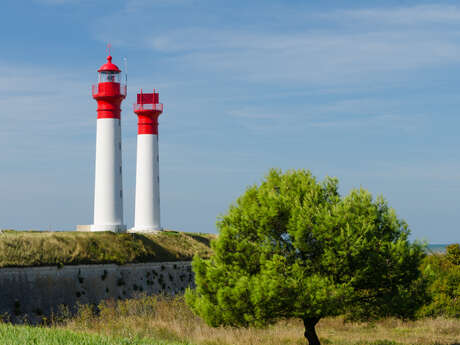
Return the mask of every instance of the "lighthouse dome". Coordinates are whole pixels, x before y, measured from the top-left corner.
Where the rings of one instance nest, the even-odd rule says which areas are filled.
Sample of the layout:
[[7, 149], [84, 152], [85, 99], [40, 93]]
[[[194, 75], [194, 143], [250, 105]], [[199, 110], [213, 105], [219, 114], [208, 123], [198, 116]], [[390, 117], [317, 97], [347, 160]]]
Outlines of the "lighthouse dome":
[[112, 57], [109, 55], [107, 58], [107, 63], [101, 66], [98, 72], [112, 72], [119, 73], [122, 71], [116, 65], [112, 63]]

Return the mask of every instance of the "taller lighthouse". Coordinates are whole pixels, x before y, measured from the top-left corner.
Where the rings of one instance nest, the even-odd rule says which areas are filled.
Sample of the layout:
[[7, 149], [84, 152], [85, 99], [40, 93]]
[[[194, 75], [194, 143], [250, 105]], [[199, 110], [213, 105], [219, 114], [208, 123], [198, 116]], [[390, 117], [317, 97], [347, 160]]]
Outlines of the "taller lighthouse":
[[122, 232], [126, 230], [123, 220], [123, 199], [122, 180], [121, 125], [120, 120], [121, 110], [120, 106], [127, 93], [127, 86], [121, 82], [121, 71], [112, 61], [112, 57], [108, 55], [107, 62], [98, 69], [98, 84], [92, 86], [92, 96], [97, 102], [97, 126], [94, 205], [94, 223], [91, 227], [91, 231], [105, 231]]

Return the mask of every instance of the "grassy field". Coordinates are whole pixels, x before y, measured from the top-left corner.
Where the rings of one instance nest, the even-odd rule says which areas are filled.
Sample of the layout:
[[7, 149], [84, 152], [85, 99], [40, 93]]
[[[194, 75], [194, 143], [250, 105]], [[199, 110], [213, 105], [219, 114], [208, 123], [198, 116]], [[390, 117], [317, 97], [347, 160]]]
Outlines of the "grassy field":
[[[184, 342], [197, 345], [233, 345], [237, 344], [246, 345], [306, 345], [303, 335], [303, 324], [298, 320], [291, 320], [281, 321], [267, 328], [248, 328], [244, 329], [224, 328], [212, 328], [208, 326], [191, 312], [180, 297], [167, 299], [163, 298], [142, 296], [141, 298], [122, 301], [106, 301], [99, 306], [99, 313], [95, 314], [89, 306], [83, 306], [76, 317], [62, 320], [56, 320], [53, 327], [78, 332], [85, 332], [119, 338], [158, 339], [174, 342]], [[373, 323], [346, 323], [340, 318], [329, 318], [320, 321], [318, 331], [322, 344], [349, 345], [445, 345], [460, 344], [460, 319], [427, 319], [411, 322], [404, 322], [394, 319], [388, 319]]]
[[133, 344], [140, 345], [185, 345], [188, 343], [178, 342], [156, 341], [147, 339], [125, 338], [118, 338], [110, 337], [94, 334], [79, 333], [71, 331], [38, 327], [5, 325], [0, 325], [0, 344], [5, 345], [129, 345]]
[[109, 232], [92, 233], [88, 232], [61, 232], [21, 231], [3, 230], [0, 234], [0, 267], [13, 267], [87, 264], [112, 263], [118, 264], [148, 262], [171, 261], [191, 260], [194, 253], [207, 258], [211, 253], [210, 240], [215, 236], [210, 234], [197, 234], [172, 231], [166, 231], [156, 234], [117, 234]]

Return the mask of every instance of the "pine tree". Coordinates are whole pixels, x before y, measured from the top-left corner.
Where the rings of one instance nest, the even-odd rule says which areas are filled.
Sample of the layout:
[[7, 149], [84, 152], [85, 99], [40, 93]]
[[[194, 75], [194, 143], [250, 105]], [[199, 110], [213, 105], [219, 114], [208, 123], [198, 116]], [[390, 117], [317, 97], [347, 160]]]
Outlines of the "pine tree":
[[197, 290], [188, 290], [186, 294], [187, 304], [210, 325], [247, 326], [253, 325], [260, 326], [285, 318], [301, 318], [305, 326], [305, 335], [310, 345], [321, 344], [314, 328], [320, 319], [329, 316], [343, 315], [352, 319], [367, 320], [385, 316], [412, 317], [422, 301], [418, 296], [419, 265], [424, 255], [423, 247], [418, 244], [411, 244], [408, 239], [409, 232], [407, 224], [399, 219], [382, 197], [375, 199], [365, 189], [353, 190], [345, 197], [339, 196], [337, 179], [328, 178], [319, 183], [308, 170], [294, 170], [283, 173], [278, 170], [271, 170], [261, 184], [249, 187], [246, 191], [218, 222], [219, 236], [212, 244], [215, 255], [208, 260], [195, 257], [193, 263]]

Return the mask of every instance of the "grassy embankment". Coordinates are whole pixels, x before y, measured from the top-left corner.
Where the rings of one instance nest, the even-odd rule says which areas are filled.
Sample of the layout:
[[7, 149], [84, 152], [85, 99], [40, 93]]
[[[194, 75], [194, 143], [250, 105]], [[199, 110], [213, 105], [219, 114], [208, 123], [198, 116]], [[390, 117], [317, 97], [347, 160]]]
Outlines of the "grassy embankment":
[[[82, 306], [76, 316], [55, 320], [54, 328], [79, 332], [92, 333], [115, 338], [159, 339], [174, 342], [182, 342], [199, 345], [305, 345], [303, 323], [299, 320], [291, 320], [281, 321], [267, 328], [211, 328], [191, 312], [181, 297], [167, 299], [154, 296], [150, 297], [143, 296], [138, 299], [119, 301], [107, 301], [101, 304], [97, 314], [88, 306]], [[447, 345], [460, 344], [460, 319], [428, 318], [416, 321], [405, 322], [395, 319], [388, 319], [373, 323], [346, 323], [340, 318], [328, 318], [320, 321], [318, 331], [323, 344], [346, 345]], [[126, 344], [143, 344], [134, 341]]]
[[149, 262], [192, 260], [194, 253], [207, 258], [211, 253], [209, 242], [216, 235], [187, 233], [172, 231], [166, 231], [156, 234], [116, 234], [109, 232], [92, 233], [88, 232], [52, 232], [3, 230], [0, 234], [0, 267], [13, 267], [42, 266], [113, 263], [118, 264]]

